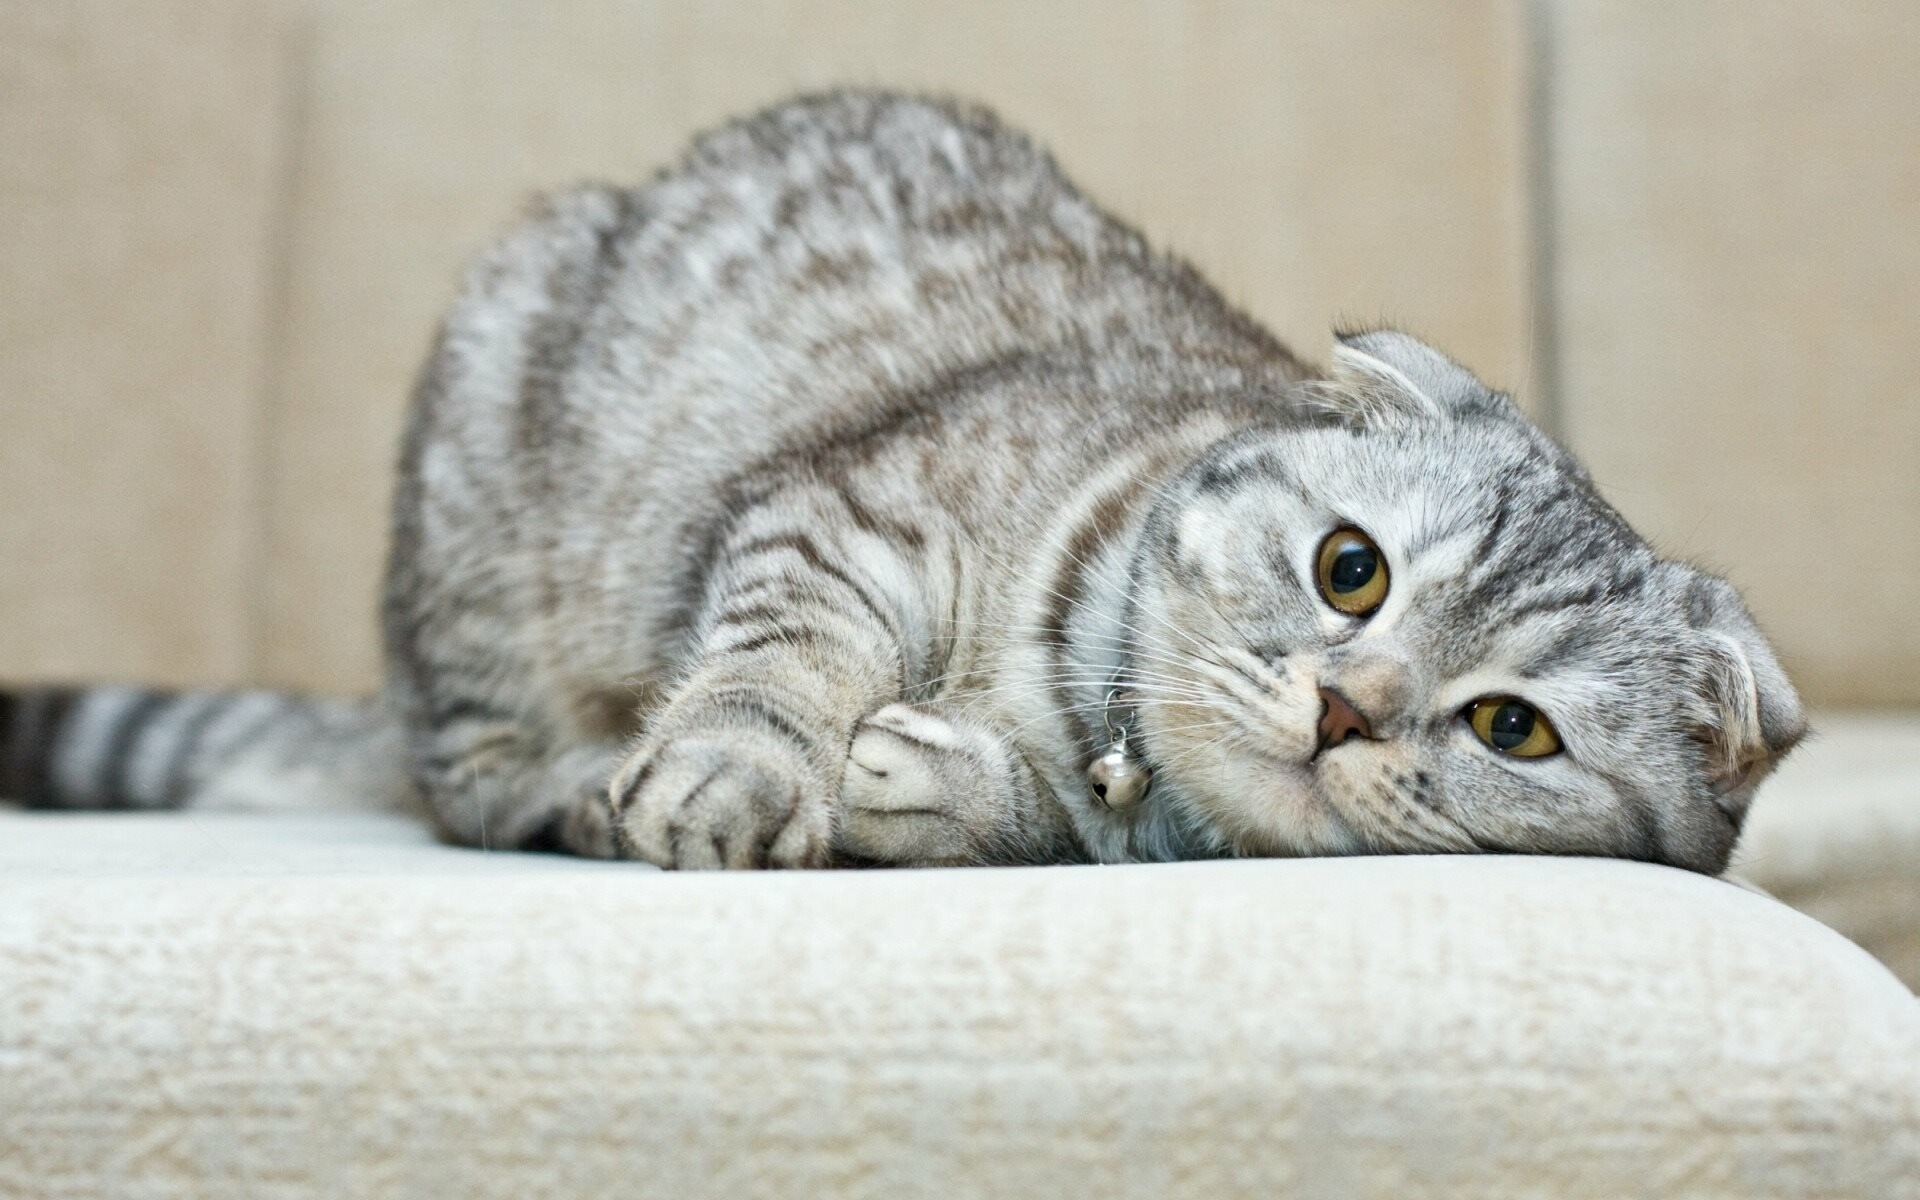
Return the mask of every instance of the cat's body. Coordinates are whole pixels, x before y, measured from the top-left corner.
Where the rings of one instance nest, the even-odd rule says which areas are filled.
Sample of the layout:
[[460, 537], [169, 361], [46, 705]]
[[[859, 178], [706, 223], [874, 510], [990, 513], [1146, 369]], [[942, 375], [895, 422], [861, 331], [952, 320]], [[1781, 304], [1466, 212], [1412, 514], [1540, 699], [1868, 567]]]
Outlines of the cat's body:
[[[560, 847], [684, 866], [1157, 859], [1221, 854], [1483, 849], [1620, 854], [1718, 871], [1754, 783], [1800, 733], [1798, 702], [1726, 585], [1653, 558], [1558, 450], [1459, 368], [1399, 334], [1349, 339], [1330, 382], [1074, 190], [1045, 156], [980, 112], [910, 98], [839, 93], [795, 102], [706, 136], [678, 169], [643, 189], [585, 188], [551, 200], [476, 265], [423, 375], [404, 452], [385, 610], [390, 679], [381, 710], [403, 730], [408, 776], [449, 836], [475, 845]], [[10, 702], [15, 790], [45, 799], [167, 804], [212, 787], [241, 755], [196, 744], [193, 721], [132, 693], [54, 713], [46, 696]], [[1465, 729], [1462, 705], [1531, 688], [1567, 744], [1552, 760], [1512, 761]], [[1366, 530], [1393, 591], [1357, 616], [1312, 593], [1315, 553], [1345, 527]], [[1121, 732], [1156, 776], [1145, 800], [1121, 808], [1089, 791], [1087, 764]], [[370, 746], [391, 723], [320, 712]], [[1326, 714], [1352, 703], [1357, 724], [1330, 740]], [[275, 759], [303, 757], [284, 735]]]

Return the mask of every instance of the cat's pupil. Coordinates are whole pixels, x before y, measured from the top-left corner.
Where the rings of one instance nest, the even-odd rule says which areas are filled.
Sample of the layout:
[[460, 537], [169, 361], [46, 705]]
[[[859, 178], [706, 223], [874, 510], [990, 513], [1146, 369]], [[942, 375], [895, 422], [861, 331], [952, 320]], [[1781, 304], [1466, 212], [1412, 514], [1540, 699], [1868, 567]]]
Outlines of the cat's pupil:
[[1333, 591], [1340, 594], [1350, 593], [1364, 587], [1375, 575], [1378, 565], [1376, 554], [1369, 548], [1356, 545], [1340, 551], [1335, 558], [1329, 571], [1329, 583]]
[[1493, 745], [1500, 750], [1510, 750], [1523, 744], [1532, 734], [1535, 724], [1535, 713], [1527, 706], [1513, 701], [1502, 705], [1495, 713], [1490, 724], [1489, 736]]

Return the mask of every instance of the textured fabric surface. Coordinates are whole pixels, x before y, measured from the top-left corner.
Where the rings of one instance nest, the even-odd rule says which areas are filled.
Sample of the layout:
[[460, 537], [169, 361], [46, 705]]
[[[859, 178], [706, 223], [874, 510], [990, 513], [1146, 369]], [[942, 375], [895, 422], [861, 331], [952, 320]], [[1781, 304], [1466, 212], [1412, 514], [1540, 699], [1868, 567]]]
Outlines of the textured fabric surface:
[[1023, 870], [675, 876], [631, 866], [443, 849], [405, 822], [372, 817], [110, 817], [0, 815], [0, 1195], [11, 1197], [784, 1196], [1873, 1197], [1920, 1196], [1920, 1004], [1868, 955], [1808, 918], [1734, 885], [1651, 866], [1582, 860], [1401, 858]]
[[1816, 714], [1813, 735], [1763, 788], [1750, 817], [1734, 872], [1848, 936], [1881, 959], [1912, 988], [1920, 989], [1920, 720], [1911, 713]]

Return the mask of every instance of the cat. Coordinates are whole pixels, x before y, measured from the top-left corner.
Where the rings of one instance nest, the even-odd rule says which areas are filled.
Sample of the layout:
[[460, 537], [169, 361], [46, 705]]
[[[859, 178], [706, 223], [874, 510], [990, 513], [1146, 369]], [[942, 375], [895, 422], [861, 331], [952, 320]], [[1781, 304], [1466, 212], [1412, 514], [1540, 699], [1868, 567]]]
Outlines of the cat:
[[378, 703], [118, 689], [19, 689], [0, 700], [0, 789], [38, 806], [235, 806], [275, 799], [418, 802], [453, 842], [632, 858], [678, 869], [1065, 862], [1398, 852], [1507, 852], [1614, 856], [1721, 872], [1757, 785], [1807, 727], [1794, 688], [1732, 587], [1690, 566], [1660, 559], [1511, 400], [1423, 341], [1391, 329], [1340, 333], [1328, 372], [1314, 370], [1182, 264], [1094, 205], [1032, 143], [977, 106], [887, 93], [837, 92], [790, 101], [700, 137], [682, 162], [643, 187], [587, 186], [546, 199], [471, 268], [419, 380], [402, 454], [383, 611], [388, 680]]

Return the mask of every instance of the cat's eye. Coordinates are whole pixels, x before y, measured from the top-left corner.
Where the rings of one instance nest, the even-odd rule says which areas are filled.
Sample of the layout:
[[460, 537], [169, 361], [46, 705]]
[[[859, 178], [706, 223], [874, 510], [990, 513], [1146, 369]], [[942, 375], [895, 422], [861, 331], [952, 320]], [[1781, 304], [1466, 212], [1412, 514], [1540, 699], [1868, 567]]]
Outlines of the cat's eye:
[[1324, 539], [1317, 556], [1317, 578], [1322, 597], [1336, 610], [1354, 616], [1367, 616], [1379, 608], [1386, 598], [1389, 585], [1389, 573], [1384, 555], [1366, 534], [1352, 527], [1342, 527]]
[[1498, 696], [1479, 699], [1468, 706], [1465, 714], [1469, 725], [1482, 742], [1500, 753], [1520, 758], [1540, 758], [1560, 752], [1561, 743], [1556, 731], [1546, 717], [1524, 701], [1512, 696]]

